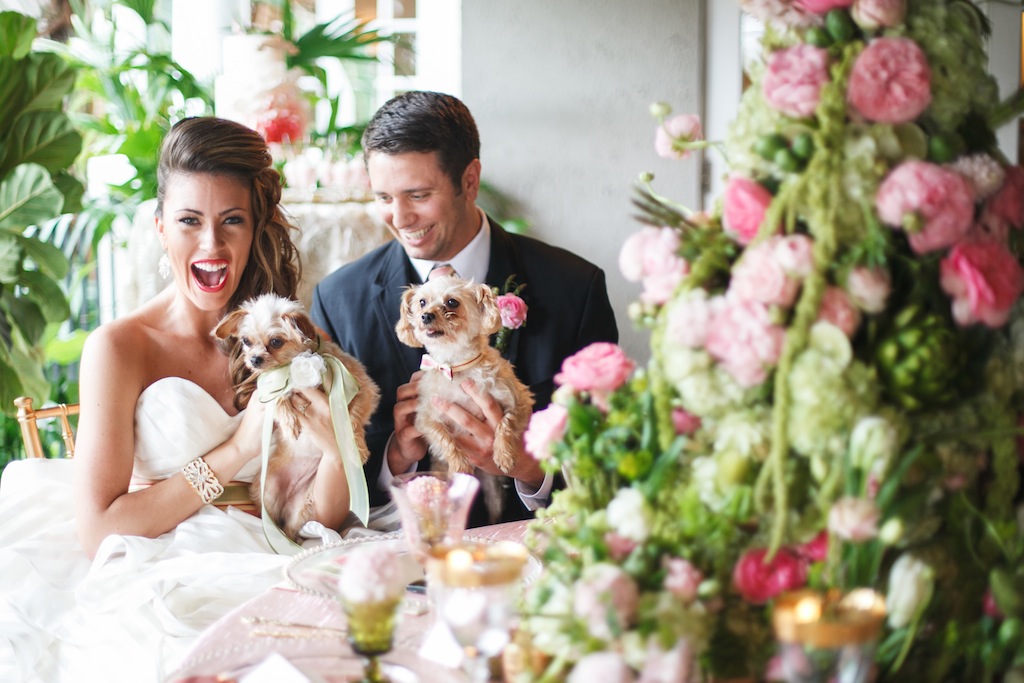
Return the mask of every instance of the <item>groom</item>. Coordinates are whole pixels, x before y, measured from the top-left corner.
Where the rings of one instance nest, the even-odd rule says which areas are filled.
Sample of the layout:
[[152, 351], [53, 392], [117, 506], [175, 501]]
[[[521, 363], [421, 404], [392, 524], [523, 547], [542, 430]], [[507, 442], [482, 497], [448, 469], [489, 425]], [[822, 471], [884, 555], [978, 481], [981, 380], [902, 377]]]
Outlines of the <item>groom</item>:
[[[394, 334], [404, 287], [425, 281], [433, 268], [447, 265], [461, 277], [500, 287], [513, 275], [528, 309], [526, 325], [512, 332], [505, 354], [515, 367], [516, 375], [533, 391], [536, 411], [549, 405], [555, 376], [565, 358], [596, 341], [617, 342], [618, 333], [602, 270], [572, 253], [527, 237], [508, 233], [476, 206], [481, 174], [479, 133], [467, 107], [454, 96], [430, 92], [409, 92], [391, 99], [373, 116], [361, 140], [371, 185], [383, 220], [395, 239], [326, 277], [315, 289], [311, 316], [341, 347], [358, 358], [381, 389], [382, 401], [365, 434], [372, 455], [365, 468], [373, 507], [387, 502], [387, 484], [396, 473], [430, 469], [426, 443], [414, 426], [422, 349], [407, 347]], [[504, 518], [490, 521], [483, 505], [474, 505], [469, 526], [528, 518], [534, 510], [547, 504], [553, 481], [530, 456], [522, 456], [504, 480]], [[476, 391], [472, 384], [462, 387], [479, 408], [479, 414], [444, 401], [441, 408], [468, 432], [459, 439], [462, 450], [478, 469], [501, 476], [492, 459], [494, 426], [485, 418], [499, 409], [492, 398]]]

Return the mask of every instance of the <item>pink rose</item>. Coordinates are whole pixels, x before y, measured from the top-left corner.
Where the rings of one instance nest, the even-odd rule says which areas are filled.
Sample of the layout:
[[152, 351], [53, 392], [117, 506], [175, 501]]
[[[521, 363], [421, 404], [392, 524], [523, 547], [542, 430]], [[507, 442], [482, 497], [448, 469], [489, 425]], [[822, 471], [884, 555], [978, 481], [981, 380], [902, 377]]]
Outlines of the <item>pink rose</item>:
[[573, 605], [575, 614], [587, 623], [589, 632], [595, 637], [604, 640], [612, 640], [613, 634], [630, 627], [634, 621], [639, 599], [639, 590], [636, 584], [627, 573], [617, 566], [604, 563], [589, 566], [574, 586]]
[[632, 552], [638, 545], [637, 541], [613, 532], [607, 532], [604, 536], [604, 540], [607, 546], [611, 557], [614, 561], [620, 562]]
[[553, 378], [557, 384], [570, 386], [574, 391], [613, 391], [623, 384], [634, 369], [634, 363], [618, 345], [605, 342], [595, 342], [563, 361], [560, 372]]
[[727, 296], [746, 301], [755, 301], [769, 305], [789, 307], [793, 304], [799, 289], [799, 282], [789, 277], [776, 255], [776, 248], [779, 238], [771, 238], [748, 248], [733, 269]]
[[663, 588], [681, 599], [686, 604], [691, 604], [696, 598], [699, 585], [704, 579], [703, 574], [691, 563], [685, 559], [675, 557], [671, 558], [665, 557], [662, 564], [667, 570]]
[[848, 294], [842, 288], [829, 286], [823, 294], [819, 311], [818, 320], [830, 323], [840, 329], [848, 338], [852, 338], [861, 323], [861, 315], [858, 309], [854, 307]]
[[822, 87], [829, 81], [828, 60], [828, 50], [801, 43], [793, 47], [781, 49], [771, 53], [767, 60], [767, 66], [762, 83], [762, 90], [766, 103], [771, 107], [790, 116], [800, 118], [812, 116], [817, 108]]
[[673, 301], [668, 311], [665, 334], [668, 339], [691, 348], [700, 348], [704, 346], [716, 310], [720, 305], [721, 296], [709, 300], [705, 291], [700, 288], [689, 292]]
[[792, 277], [803, 279], [812, 273], [814, 268], [813, 241], [810, 237], [800, 234], [794, 234], [782, 238], [775, 243], [775, 257], [786, 273]]
[[991, 588], [987, 588], [983, 596], [983, 600], [982, 604], [984, 614], [997, 621], [1004, 620], [1005, 616], [998, 606], [992, 593]]
[[888, 272], [882, 268], [871, 268], [859, 266], [851, 270], [847, 278], [846, 287], [853, 302], [865, 312], [871, 314], [881, 313], [884, 309], [891, 291], [891, 278]]
[[795, 0], [795, 4], [806, 11], [816, 14], [825, 14], [833, 9], [840, 8], [845, 8], [853, 4], [853, 0]]
[[856, 0], [851, 13], [854, 20], [862, 29], [871, 30], [896, 27], [902, 23], [905, 15], [905, 0]]
[[979, 322], [991, 327], [1000, 327], [1008, 320], [1010, 310], [1024, 289], [1024, 273], [1016, 257], [998, 243], [962, 243], [953, 248], [941, 264], [941, 286], [953, 299], [953, 316], [957, 323], [964, 326]]
[[691, 150], [682, 145], [678, 147], [674, 144], [677, 140], [683, 142], [692, 142], [701, 139], [702, 130], [699, 116], [686, 114], [675, 116], [663, 122], [656, 130], [655, 149], [659, 157], [683, 160], [691, 154]]
[[566, 408], [559, 404], [552, 403], [542, 410], [533, 413], [523, 438], [526, 450], [538, 461], [546, 460], [551, 457], [551, 446], [563, 437], [566, 430], [568, 418], [568, 412]]
[[733, 582], [736, 588], [744, 599], [755, 604], [762, 604], [784, 592], [805, 586], [807, 579], [807, 566], [805, 561], [786, 548], [779, 549], [771, 561], [767, 563], [763, 562], [768, 554], [767, 548], [747, 550], [735, 566], [733, 574]]
[[498, 296], [496, 300], [500, 313], [502, 326], [512, 329], [517, 329], [525, 323], [527, 315], [528, 308], [524, 301], [518, 296], [511, 293]]
[[766, 211], [772, 201], [772, 194], [762, 185], [742, 176], [735, 175], [731, 177], [724, 192], [723, 218], [725, 229], [736, 237], [737, 241], [744, 245], [750, 243], [757, 235], [765, 216]]
[[671, 414], [672, 422], [676, 435], [690, 435], [697, 431], [701, 426], [702, 422], [701, 418], [688, 412], [681, 408], [674, 408]]
[[1015, 165], [1005, 168], [1005, 179], [1002, 185], [992, 198], [986, 203], [984, 211], [987, 220], [1004, 224], [1014, 228], [1024, 227], [1024, 168]]
[[599, 651], [584, 655], [573, 667], [566, 680], [567, 683], [634, 683], [636, 679], [632, 671], [620, 653], [611, 651]]
[[854, 542], [862, 542], [875, 538], [878, 534], [878, 523], [880, 519], [880, 512], [877, 507], [872, 501], [849, 496], [838, 499], [831, 507], [828, 517], [828, 529], [839, 538]]
[[891, 227], [903, 227], [907, 232], [911, 248], [918, 254], [943, 249], [961, 240], [971, 228], [974, 211], [974, 197], [969, 182], [959, 173], [937, 165], [921, 161], [909, 161], [899, 165], [886, 176], [877, 192], [875, 202], [879, 218]]
[[795, 550], [797, 554], [810, 562], [819, 562], [825, 560], [828, 551], [829, 541], [828, 532], [823, 530], [810, 541], [802, 545], [798, 546]]
[[681, 242], [678, 232], [670, 227], [658, 228], [648, 227], [630, 236], [625, 242], [620, 252], [619, 260], [620, 270], [628, 281], [642, 281], [645, 288], [640, 298], [649, 303], [662, 304], [669, 300], [689, 271], [689, 264], [677, 254]]
[[750, 387], [763, 383], [767, 376], [768, 369], [776, 364], [781, 353], [786, 333], [782, 327], [772, 324], [768, 309], [765, 305], [751, 301], [728, 301], [724, 309], [715, 317], [706, 342], [706, 349], [741, 386]]
[[924, 112], [931, 102], [930, 81], [931, 75], [926, 56], [917, 44], [908, 38], [886, 37], [873, 40], [856, 59], [850, 75], [847, 92], [847, 98], [851, 106], [864, 117], [872, 121], [887, 123], [899, 123], [911, 121]]

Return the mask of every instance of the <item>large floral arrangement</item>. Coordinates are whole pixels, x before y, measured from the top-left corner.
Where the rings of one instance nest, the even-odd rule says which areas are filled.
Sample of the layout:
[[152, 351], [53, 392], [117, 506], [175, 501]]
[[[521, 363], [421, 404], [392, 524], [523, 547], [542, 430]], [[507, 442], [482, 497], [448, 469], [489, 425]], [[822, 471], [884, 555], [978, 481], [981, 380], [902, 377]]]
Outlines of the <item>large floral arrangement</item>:
[[[1016, 102], [1001, 103], [984, 61], [985, 17], [967, 0], [747, 0], [743, 8], [764, 22], [763, 52], [722, 150], [731, 167], [723, 197], [712, 212], [694, 213], [655, 192], [649, 176], [641, 179], [636, 202], [646, 226], [626, 241], [619, 261], [626, 278], [644, 283], [630, 317], [652, 331], [652, 361], [639, 369], [614, 345], [596, 344], [565, 361], [552, 406], [533, 415], [526, 448], [569, 483], [531, 528], [531, 544], [544, 555], [546, 571], [527, 593], [522, 629], [540, 654], [525, 676], [545, 680], [684, 681], [701, 677], [774, 679], [775, 642], [769, 619], [774, 599], [787, 590], [871, 587], [887, 597], [887, 622], [875, 652], [877, 680], [990, 681], [1024, 675], [1024, 582], [1018, 437], [1024, 385], [1024, 275], [1018, 255], [1024, 221], [1024, 171], [999, 154], [992, 131], [1012, 114]], [[702, 146], [700, 121], [657, 104], [657, 152], [681, 158]]]

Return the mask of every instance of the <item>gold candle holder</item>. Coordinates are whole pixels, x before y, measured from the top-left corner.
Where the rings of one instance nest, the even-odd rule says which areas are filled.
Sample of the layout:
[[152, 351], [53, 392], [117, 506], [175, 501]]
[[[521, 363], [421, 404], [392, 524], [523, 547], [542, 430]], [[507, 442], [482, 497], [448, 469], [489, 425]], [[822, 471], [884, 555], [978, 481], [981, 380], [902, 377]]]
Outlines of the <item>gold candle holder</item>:
[[774, 604], [773, 621], [776, 638], [779, 643], [781, 668], [787, 683], [865, 683], [872, 679], [874, 650], [885, 619], [885, 602], [882, 595], [870, 589], [856, 589], [845, 594], [835, 590], [822, 593], [809, 589], [784, 594]]

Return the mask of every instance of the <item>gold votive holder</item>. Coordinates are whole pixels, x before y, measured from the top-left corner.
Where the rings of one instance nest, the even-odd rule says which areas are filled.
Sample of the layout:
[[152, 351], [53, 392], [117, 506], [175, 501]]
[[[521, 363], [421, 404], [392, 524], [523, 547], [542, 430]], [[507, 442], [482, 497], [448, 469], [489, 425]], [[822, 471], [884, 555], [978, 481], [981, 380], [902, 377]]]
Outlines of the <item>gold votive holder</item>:
[[886, 616], [884, 596], [870, 589], [862, 588], [848, 592], [803, 590], [784, 594], [774, 603], [773, 622], [776, 639], [779, 643], [780, 667], [787, 683], [868, 683], [874, 676], [874, 650]]

